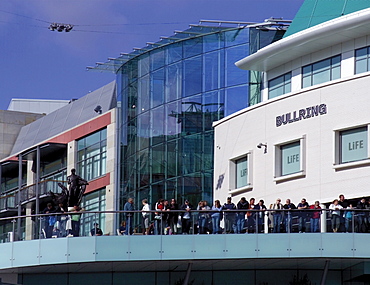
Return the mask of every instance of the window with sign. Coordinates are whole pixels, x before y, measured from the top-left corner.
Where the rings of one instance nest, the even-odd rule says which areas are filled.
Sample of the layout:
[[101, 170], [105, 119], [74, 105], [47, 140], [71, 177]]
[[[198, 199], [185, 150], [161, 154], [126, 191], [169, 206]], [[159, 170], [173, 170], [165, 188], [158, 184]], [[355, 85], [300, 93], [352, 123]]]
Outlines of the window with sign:
[[368, 158], [368, 131], [367, 126], [343, 131], [339, 131], [340, 143], [340, 163], [345, 163], [363, 160]]
[[235, 161], [236, 169], [236, 188], [240, 188], [248, 185], [248, 162], [247, 157], [245, 157]]
[[300, 141], [296, 141], [298, 142], [295, 142], [283, 145], [280, 146], [281, 154], [281, 176], [297, 173], [301, 171], [301, 148]]

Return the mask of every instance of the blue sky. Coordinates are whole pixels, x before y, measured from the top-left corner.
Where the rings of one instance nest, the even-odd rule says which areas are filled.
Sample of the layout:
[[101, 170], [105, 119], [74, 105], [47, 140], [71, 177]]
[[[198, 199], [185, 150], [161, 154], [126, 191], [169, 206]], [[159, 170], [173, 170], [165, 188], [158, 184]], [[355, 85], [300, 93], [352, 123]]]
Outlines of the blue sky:
[[[227, 20], [251, 22], [261, 22], [270, 17], [281, 17], [292, 20], [304, 0], [160, 0], [23, 0], [0, 0], [0, 99], [0, 109], [7, 109], [11, 98], [50, 99], [66, 99], [79, 98], [115, 79], [114, 74], [86, 71], [86, 66], [92, 66], [97, 62], [105, 62], [108, 57], [118, 57], [121, 52], [131, 52], [134, 47], [143, 47], [148, 42], [158, 41], [160, 36], [170, 36], [176, 30], [185, 30], [189, 24], [197, 24], [201, 19], [214, 20]], [[66, 23], [75, 25], [70, 33], [51, 31], [47, 29], [51, 22]]]

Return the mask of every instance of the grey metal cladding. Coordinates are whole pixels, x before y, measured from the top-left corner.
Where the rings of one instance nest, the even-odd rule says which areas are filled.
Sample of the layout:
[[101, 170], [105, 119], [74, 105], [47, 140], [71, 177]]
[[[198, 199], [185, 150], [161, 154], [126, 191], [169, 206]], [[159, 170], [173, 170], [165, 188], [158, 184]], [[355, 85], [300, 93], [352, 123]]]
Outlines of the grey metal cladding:
[[11, 156], [18, 154], [27, 149], [37, 145], [70, 129], [98, 116], [98, 114], [94, 110], [96, 106], [101, 105], [102, 114], [117, 106], [116, 91], [116, 82], [112, 80], [112, 82], [90, 93], [75, 101], [27, 125], [22, 128], [12, 149]]

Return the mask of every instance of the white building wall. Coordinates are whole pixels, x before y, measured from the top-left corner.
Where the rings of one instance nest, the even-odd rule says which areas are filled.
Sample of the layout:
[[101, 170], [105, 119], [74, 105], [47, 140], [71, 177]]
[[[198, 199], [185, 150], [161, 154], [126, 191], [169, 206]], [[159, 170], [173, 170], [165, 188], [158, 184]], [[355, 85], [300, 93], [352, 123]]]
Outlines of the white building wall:
[[[229, 196], [235, 196], [234, 202], [239, 200], [243, 196], [248, 198], [264, 199], [266, 204], [273, 203], [278, 196], [284, 200], [290, 197], [294, 203], [298, 203], [303, 196], [311, 203], [318, 199], [322, 202], [329, 202], [343, 193], [348, 198], [356, 198], [369, 195], [368, 186], [370, 182], [369, 172], [370, 168], [368, 164], [346, 169], [335, 169], [333, 164], [334, 158], [334, 131], [350, 127], [354, 127], [370, 123], [370, 102], [368, 94], [368, 87], [370, 83], [370, 74], [366, 73], [354, 76], [350, 79], [342, 79], [307, 88], [303, 91], [294, 92], [248, 108], [224, 119], [215, 124], [215, 182], [216, 186], [220, 175], [224, 174], [224, 179], [220, 189], [215, 190], [214, 197], [222, 202]], [[279, 182], [274, 180], [274, 145], [301, 138], [305, 135], [306, 147], [306, 171], [304, 177]], [[253, 182], [252, 189], [230, 195], [229, 186], [234, 177], [230, 177], [229, 160], [253, 150], [252, 166], [253, 170]], [[322, 104], [327, 104], [327, 114], [321, 115], [284, 125], [276, 128], [276, 116], [295, 111], [304, 108]], [[265, 155], [262, 149], [255, 147], [260, 143], [267, 143], [268, 150]]]

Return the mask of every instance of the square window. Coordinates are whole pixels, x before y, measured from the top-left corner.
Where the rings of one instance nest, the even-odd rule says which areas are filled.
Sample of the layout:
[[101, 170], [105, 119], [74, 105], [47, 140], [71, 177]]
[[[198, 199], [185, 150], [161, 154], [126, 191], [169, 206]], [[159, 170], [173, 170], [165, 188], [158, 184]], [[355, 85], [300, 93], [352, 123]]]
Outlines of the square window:
[[339, 132], [340, 152], [339, 157], [340, 155], [340, 164], [351, 162], [367, 159], [368, 157], [368, 133], [367, 126], [343, 131]]
[[298, 141], [296, 142], [295, 142], [280, 146], [281, 154], [281, 174], [282, 176], [296, 173], [300, 171], [301, 170], [300, 157], [300, 142]]
[[235, 161], [236, 171], [235, 175], [236, 183], [236, 188], [240, 188], [248, 185], [248, 162], [247, 157], [245, 157]]
[[252, 155], [251, 151], [246, 154], [233, 158], [229, 160], [229, 194], [233, 194], [248, 191], [252, 189], [252, 160], [253, 162]]
[[288, 141], [275, 145], [275, 174], [274, 181], [278, 183], [283, 181], [305, 177], [306, 159], [306, 137], [304, 134], [302, 137], [297, 139]]

